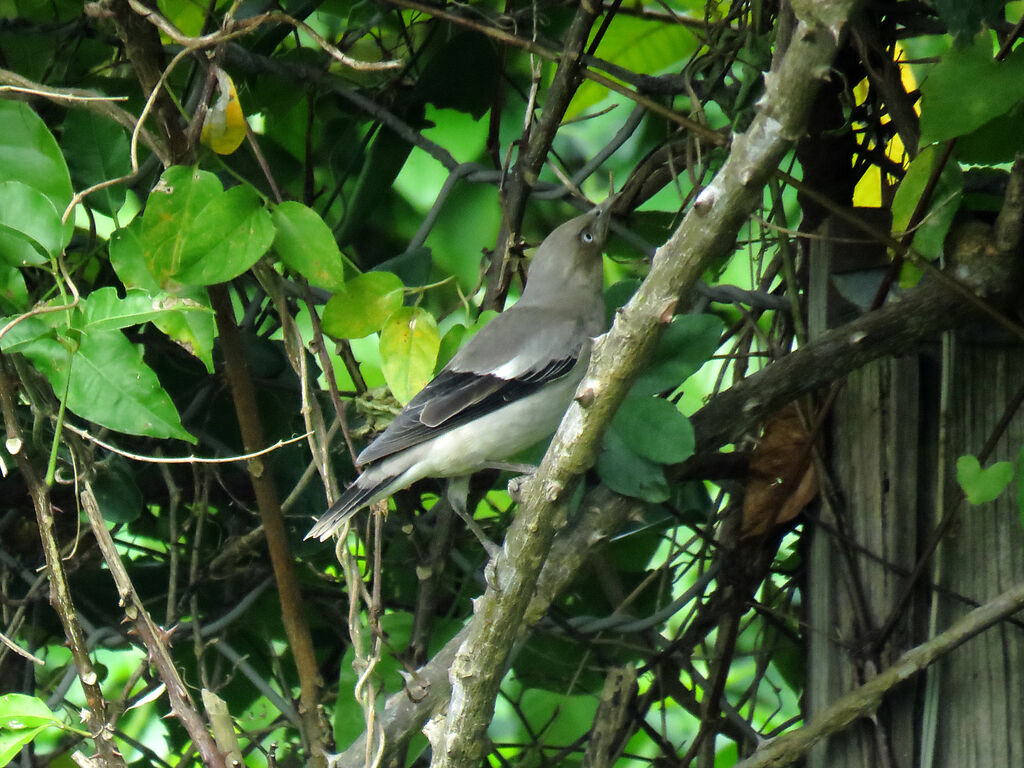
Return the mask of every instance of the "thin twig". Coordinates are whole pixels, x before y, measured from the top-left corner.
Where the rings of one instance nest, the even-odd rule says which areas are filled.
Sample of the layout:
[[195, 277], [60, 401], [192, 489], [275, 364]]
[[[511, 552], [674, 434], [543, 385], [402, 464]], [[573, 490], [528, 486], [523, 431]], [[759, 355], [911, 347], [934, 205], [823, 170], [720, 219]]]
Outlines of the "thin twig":
[[112, 453], [135, 461], [160, 465], [187, 464], [223, 464], [249, 460], [272, 453], [285, 446], [305, 440], [310, 434], [306, 433], [286, 440], [281, 440], [270, 446], [253, 452], [225, 457], [213, 458], [208, 458], [193, 456], [167, 457], [139, 454], [121, 449], [91, 434], [87, 431], [65, 423], [64, 428]]
[[249, 34], [262, 25], [270, 23], [283, 23], [300, 30], [311, 37], [323, 50], [340, 62], [354, 70], [363, 71], [376, 71], [397, 69], [405, 65], [401, 60], [389, 60], [378, 62], [365, 62], [349, 56], [335, 47], [307, 24], [281, 12], [271, 12], [240, 20], [232, 20], [225, 29], [197, 37], [192, 37], [184, 34], [171, 22], [156, 11], [137, 0], [129, 0], [130, 6], [137, 14], [151, 23], [163, 32], [176, 43], [191, 51], [200, 50], [217, 46]]

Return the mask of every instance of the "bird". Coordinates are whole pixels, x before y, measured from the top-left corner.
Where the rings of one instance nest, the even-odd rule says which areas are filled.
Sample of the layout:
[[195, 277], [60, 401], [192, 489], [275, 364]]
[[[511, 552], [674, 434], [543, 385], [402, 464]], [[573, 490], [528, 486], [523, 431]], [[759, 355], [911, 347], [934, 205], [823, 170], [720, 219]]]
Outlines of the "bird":
[[488, 323], [405, 406], [390, 425], [355, 458], [363, 470], [304, 537], [326, 541], [355, 513], [426, 477], [461, 478], [486, 467], [509, 468], [503, 461], [553, 434], [570, 403], [589, 361], [592, 340], [606, 329], [606, 315], [603, 299], [603, 246], [608, 234], [612, 197], [556, 228], [540, 243], [529, 265], [525, 286], [518, 300]]

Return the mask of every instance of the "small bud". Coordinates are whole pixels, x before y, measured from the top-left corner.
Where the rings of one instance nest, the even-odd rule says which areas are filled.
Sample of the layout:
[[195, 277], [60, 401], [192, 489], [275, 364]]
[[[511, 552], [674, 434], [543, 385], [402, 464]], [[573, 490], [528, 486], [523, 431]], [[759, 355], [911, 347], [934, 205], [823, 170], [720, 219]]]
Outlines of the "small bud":
[[678, 303], [678, 299], [671, 299], [665, 306], [659, 316], [658, 322], [662, 325], [666, 325], [670, 323], [674, 317], [676, 308]]
[[589, 408], [595, 400], [597, 395], [597, 383], [592, 379], [587, 379], [580, 387], [575, 397], [576, 401], [584, 408]]
[[694, 203], [694, 209], [698, 214], [705, 215], [711, 211], [717, 199], [717, 193], [711, 185], [703, 189], [698, 195]]
[[545, 491], [545, 499], [549, 502], [556, 502], [564, 490], [564, 486], [560, 483], [552, 480], [548, 482]]

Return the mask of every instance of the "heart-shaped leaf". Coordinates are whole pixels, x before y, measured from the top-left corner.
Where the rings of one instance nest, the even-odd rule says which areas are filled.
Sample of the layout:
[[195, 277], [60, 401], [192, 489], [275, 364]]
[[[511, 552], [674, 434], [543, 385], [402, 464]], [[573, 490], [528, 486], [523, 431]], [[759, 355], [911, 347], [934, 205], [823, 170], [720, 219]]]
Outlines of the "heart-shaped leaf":
[[987, 468], [982, 468], [977, 457], [970, 455], [965, 455], [958, 458], [957, 463], [957, 480], [969, 503], [976, 505], [991, 501], [998, 497], [1013, 479], [1014, 471], [1013, 463], [1006, 461], [998, 462]]

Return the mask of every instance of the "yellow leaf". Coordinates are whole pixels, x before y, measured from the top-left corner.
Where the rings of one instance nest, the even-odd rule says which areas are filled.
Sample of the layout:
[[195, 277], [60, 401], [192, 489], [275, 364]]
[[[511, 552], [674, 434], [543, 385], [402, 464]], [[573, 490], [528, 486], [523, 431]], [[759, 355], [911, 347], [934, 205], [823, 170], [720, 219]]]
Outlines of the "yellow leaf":
[[233, 153], [241, 144], [245, 138], [247, 125], [240, 104], [234, 84], [229, 75], [219, 68], [214, 68], [217, 79], [218, 97], [210, 106], [205, 117], [200, 140], [215, 152], [224, 155]]

